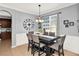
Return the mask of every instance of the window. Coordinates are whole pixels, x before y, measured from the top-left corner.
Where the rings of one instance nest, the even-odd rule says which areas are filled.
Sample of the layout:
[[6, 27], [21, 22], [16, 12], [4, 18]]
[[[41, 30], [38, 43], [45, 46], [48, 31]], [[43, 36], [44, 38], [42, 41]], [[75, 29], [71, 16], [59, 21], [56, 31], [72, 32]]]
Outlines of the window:
[[53, 15], [45, 17], [44, 16], [44, 21], [42, 25], [43, 27], [46, 31], [47, 32], [54, 32], [56, 36], [57, 32], [57, 14]]

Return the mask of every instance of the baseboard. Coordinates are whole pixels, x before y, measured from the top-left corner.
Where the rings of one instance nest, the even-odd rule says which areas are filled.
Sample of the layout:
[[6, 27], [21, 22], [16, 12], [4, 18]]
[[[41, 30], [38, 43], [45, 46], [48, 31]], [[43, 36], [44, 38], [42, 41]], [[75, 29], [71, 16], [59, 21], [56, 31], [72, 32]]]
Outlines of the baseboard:
[[17, 46], [13, 46], [10, 48], [15, 48]]
[[27, 45], [29, 43], [23, 43], [25, 44], [16, 45], [16, 47], [24, 45]]
[[79, 56], [79, 53], [76, 53], [66, 49], [64, 49], [64, 50], [72, 53], [78, 56]]
[[13, 46], [10, 48], [15, 48], [19, 46], [26, 45], [29, 43], [23, 43], [25, 44], [15, 45], [17, 46]]

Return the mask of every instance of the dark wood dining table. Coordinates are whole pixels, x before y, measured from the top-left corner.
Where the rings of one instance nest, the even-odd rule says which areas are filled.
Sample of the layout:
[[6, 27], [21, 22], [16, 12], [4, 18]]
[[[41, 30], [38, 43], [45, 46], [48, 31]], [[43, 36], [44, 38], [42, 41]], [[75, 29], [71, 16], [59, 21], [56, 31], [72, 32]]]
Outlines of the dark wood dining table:
[[[39, 36], [40, 43], [41, 43], [45, 44], [45, 48], [47, 51], [46, 52], [46, 56], [50, 56], [51, 55], [50, 51], [50, 47], [49, 46], [54, 44], [55, 42], [56, 44], [56, 40], [60, 38], [57, 36], [56, 37], [45, 35], [39, 34], [36, 36]], [[51, 50], [54, 52], [54, 49]]]

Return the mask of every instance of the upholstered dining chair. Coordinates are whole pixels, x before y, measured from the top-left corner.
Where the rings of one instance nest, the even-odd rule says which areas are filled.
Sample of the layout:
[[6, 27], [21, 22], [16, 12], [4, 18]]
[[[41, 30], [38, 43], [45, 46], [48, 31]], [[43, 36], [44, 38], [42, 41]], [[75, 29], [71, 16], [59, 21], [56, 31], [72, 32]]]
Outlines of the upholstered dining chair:
[[56, 42], [56, 43], [50, 46], [52, 48], [56, 50], [54, 51], [57, 51], [59, 56], [62, 54], [64, 57], [64, 51], [63, 46], [65, 39], [66, 35], [62, 36], [58, 36], [59, 38]]
[[35, 32], [28, 32], [30, 33], [26, 34], [28, 39], [28, 52], [30, 48], [31, 48], [32, 42], [32, 34]]
[[38, 56], [42, 55], [44, 53], [41, 53], [42, 47], [45, 45], [41, 43], [40, 42], [39, 36], [33, 34], [33, 36], [32, 34], [33, 42], [32, 49], [31, 49], [33, 53], [33, 57], [37, 51], [38, 52]]
[[44, 32], [43, 35], [48, 35], [48, 32]]
[[49, 32], [49, 36], [55, 36], [55, 32]]

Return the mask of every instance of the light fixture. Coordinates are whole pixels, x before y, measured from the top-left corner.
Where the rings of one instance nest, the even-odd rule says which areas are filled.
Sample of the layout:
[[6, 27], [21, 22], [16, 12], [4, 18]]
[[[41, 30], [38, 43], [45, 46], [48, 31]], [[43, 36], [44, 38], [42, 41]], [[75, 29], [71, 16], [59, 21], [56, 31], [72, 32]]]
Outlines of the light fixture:
[[41, 5], [38, 5], [39, 9], [39, 15], [36, 20], [36, 22], [40, 23], [44, 21], [40, 15], [40, 9]]

